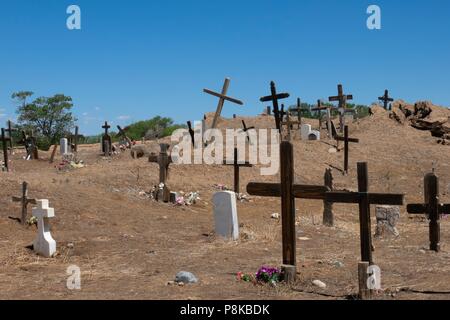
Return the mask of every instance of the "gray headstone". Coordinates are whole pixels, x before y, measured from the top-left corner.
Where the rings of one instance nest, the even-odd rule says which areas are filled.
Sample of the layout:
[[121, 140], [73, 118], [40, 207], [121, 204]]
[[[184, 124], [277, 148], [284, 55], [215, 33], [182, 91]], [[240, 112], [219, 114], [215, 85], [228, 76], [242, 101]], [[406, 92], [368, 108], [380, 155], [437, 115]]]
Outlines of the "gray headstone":
[[65, 154], [69, 153], [68, 146], [68, 139], [66, 138], [62, 138], [60, 141], [60, 151], [61, 155], [65, 155]]
[[376, 216], [377, 224], [375, 237], [389, 236], [393, 236], [398, 237], [399, 233], [396, 227], [396, 225], [400, 218], [400, 211], [399, 207], [393, 206], [376, 206]]
[[213, 198], [213, 202], [215, 223], [215, 230], [216, 234], [225, 238], [229, 240], [239, 240], [239, 228], [237, 212], [236, 199], [236, 193], [229, 191], [222, 191], [214, 194]]

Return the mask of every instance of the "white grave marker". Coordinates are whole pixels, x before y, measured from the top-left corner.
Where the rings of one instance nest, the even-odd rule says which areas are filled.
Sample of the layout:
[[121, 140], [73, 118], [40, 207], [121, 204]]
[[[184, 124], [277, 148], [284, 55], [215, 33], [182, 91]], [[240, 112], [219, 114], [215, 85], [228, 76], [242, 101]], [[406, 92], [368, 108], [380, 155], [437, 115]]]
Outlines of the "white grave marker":
[[69, 153], [68, 150], [68, 139], [66, 138], [62, 138], [60, 141], [60, 151], [61, 155], [65, 155], [65, 154]]
[[54, 212], [54, 208], [49, 208], [49, 200], [43, 199], [45, 200], [37, 200], [37, 207], [32, 209], [32, 215], [37, 218], [38, 222], [38, 234], [33, 244], [34, 251], [39, 254], [45, 257], [49, 258], [53, 256], [56, 252], [56, 241], [52, 237], [50, 231], [49, 219], [55, 216]]
[[213, 202], [215, 223], [215, 230], [216, 234], [225, 238], [229, 240], [239, 240], [239, 228], [237, 212], [236, 199], [236, 193], [228, 191], [223, 192], [219, 192], [214, 194], [213, 198]]

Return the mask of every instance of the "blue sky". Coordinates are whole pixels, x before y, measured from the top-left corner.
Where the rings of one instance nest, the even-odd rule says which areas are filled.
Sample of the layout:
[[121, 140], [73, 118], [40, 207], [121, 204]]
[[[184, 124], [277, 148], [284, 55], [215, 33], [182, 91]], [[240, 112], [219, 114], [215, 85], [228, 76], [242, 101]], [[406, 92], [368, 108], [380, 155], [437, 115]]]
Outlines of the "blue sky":
[[[202, 92], [204, 87], [219, 91], [226, 76], [232, 78], [229, 94], [246, 102], [244, 107], [226, 104], [223, 115], [255, 115], [264, 109], [258, 98], [269, 93], [269, 82], [274, 79], [279, 90], [291, 93], [293, 105], [297, 96], [310, 103], [335, 94], [337, 83], [343, 83], [345, 91], [354, 95], [356, 103], [370, 104], [388, 88], [394, 97], [413, 102], [422, 99], [432, 100], [436, 104], [450, 106], [450, 0], [392, 0], [388, 1], [340, 0], [230, 0], [226, 1], [208, 0], [114, 0], [20, 0], [10, 1], [2, 0], [0, 4], [0, 124], [15, 116], [15, 106], [10, 97], [13, 91], [34, 90], [36, 97], [63, 93], [74, 98], [74, 112], [78, 118], [82, 134], [101, 133], [101, 123], [106, 120], [121, 125], [159, 115], [172, 117], [177, 123], [201, 119], [204, 113], [216, 110], [217, 99]], [[82, 31], [69, 31], [66, 26], [66, 8], [73, 3], [82, 9]], [[382, 30], [368, 31], [366, 8], [372, 4], [380, 5], [382, 12]]]

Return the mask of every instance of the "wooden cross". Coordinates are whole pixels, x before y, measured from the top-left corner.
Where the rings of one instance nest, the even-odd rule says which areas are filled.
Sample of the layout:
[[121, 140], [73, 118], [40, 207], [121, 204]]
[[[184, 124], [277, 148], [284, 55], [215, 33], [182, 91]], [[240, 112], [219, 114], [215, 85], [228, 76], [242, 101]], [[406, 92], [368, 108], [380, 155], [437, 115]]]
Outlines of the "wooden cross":
[[2, 128], [1, 131], [1, 140], [3, 149], [4, 163], [5, 169], [8, 173], [9, 169], [9, 165], [8, 152], [8, 147], [7, 143], [12, 140], [11, 139], [10, 137], [6, 137], [4, 128]]
[[111, 127], [106, 120], [105, 123], [102, 127], [105, 131], [105, 132], [102, 138], [102, 150], [105, 156], [107, 156], [111, 155], [112, 151], [112, 141], [110, 136], [109, 135], [108, 131]]
[[288, 133], [287, 134], [287, 140], [290, 140], [291, 138], [291, 128], [292, 128], [294, 124], [299, 124], [299, 122], [297, 121], [292, 121], [291, 122], [289, 113], [287, 113], [286, 117], [286, 121], [281, 122], [281, 125], [285, 125], [287, 129]]
[[245, 162], [239, 162], [238, 157], [238, 150], [236, 147], [234, 150], [234, 158], [233, 162], [228, 162], [230, 161], [226, 160], [222, 163], [225, 165], [233, 165], [234, 167], [234, 189], [235, 193], [239, 194], [240, 192], [240, 184], [239, 180], [240, 172], [240, 167], [252, 167], [252, 166], [249, 162], [243, 161]]
[[300, 129], [302, 122], [302, 112], [306, 112], [311, 110], [308, 108], [302, 108], [301, 99], [299, 98], [297, 98], [297, 103], [295, 108], [289, 108], [290, 113], [291, 112], [294, 111], [297, 113], [297, 117], [298, 121], [296, 123], [298, 124], [298, 128]]
[[280, 123], [282, 120], [282, 118], [280, 118], [280, 112], [278, 102], [278, 100], [289, 98], [290, 94], [286, 93], [277, 94], [275, 83], [272, 81], [270, 85], [271, 87], [271, 95], [269, 96], [263, 97], [259, 100], [262, 102], [267, 102], [272, 101], [273, 105], [273, 111], [275, 118], [276, 125], [277, 131], [278, 129], [281, 134], [281, 127]]
[[426, 214], [428, 219], [430, 220], [429, 224], [429, 228], [430, 250], [439, 252], [441, 248], [440, 241], [440, 216], [443, 214], [450, 214], [450, 204], [441, 204], [439, 200], [439, 178], [433, 173], [425, 175], [424, 184], [424, 188], [425, 204], [409, 204], [406, 211], [410, 214]]
[[358, 180], [358, 192], [342, 192], [338, 191], [334, 192], [327, 192], [326, 196], [326, 200], [331, 203], [348, 203], [359, 204], [360, 237], [361, 247], [361, 254], [362, 262], [369, 262], [369, 264], [373, 266], [372, 251], [371, 224], [370, 209], [370, 205], [403, 205], [404, 194], [391, 194], [369, 193], [368, 167], [366, 162], [357, 164]]
[[242, 120], [243, 129], [242, 129], [246, 134], [248, 142], [252, 142], [250, 141], [250, 137], [248, 133], [249, 130], [255, 130], [255, 127], [254, 126], [250, 127], [247, 127], [245, 122], [246, 121]]
[[29, 137], [23, 129], [22, 131], [22, 140], [18, 143], [24, 144], [27, 152], [27, 159], [33, 159], [37, 160], [39, 158], [38, 153], [38, 149], [36, 143], [36, 139], [33, 135], [33, 133], [31, 130], [31, 134]]
[[326, 110], [327, 112], [327, 129], [329, 138], [333, 138], [334, 136], [332, 130], [332, 126], [331, 121], [332, 123], [331, 114], [331, 110], [335, 108], [334, 107], [330, 105], [322, 105], [322, 101], [319, 99], [317, 103], [317, 107], [310, 110], [312, 111], [319, 112], [319, 130], [321, 129], [321, 125], [322, 121], [321, 111]]
[[219, 100], [215, 115], [213, 121], [211, 129], [215, 129], [217, 125], [219, 118], [221, 115], [222, 111], [225, 101], [228, 101], [239, 105], [243, 105], [243, 102], [237, 99], [227, 96], [228, 88], [229, 88], [230, 80], [229, 78], [226, 78], [224, 82], [223, 88], [221, 93], [218, 93], [208, 89], [204, 89], [203, 91], [208, 94], [212, 95], [219, 98]]
[[192, 144], [195, 148], [195, 132], [192, 126], [192, 125], [191, 121], [187, 121], [187, 122], [189, 133], [191, 137]]
[[12, 197], [12, 201], [15, 202], [21, 202], [22, 205], [21, 222], [22, 225], [25, 225], [27, 216], [27, 212], [28, 204], [32, 204], [36, 205], [37, 204], [36, 199], [29, 199], [28, 196], [28, 186], [27, 182], [23, 182], [22, 187], [22, 196], [20, 197]]
[[72, 150], [72, 152], [76, 153], [78, 149], [79, 132], [79, 128], [77, 125], [75, 128], [75, 132], [74, 134], [69, 136], [69, 140], [70, 146]]
[[[280, 121], [283, 122], [286, 115], [285, 108], [284, 104], [281, 104], [280, 117]], [[282, 125], [281, 122], [280, 124]]]
[[389, 102], [393, 102], [394, 100], [393, 98], [389, 97], [389, 91], [387, 90], [385, 90], [385, 92], [383, 96], [378, 98], [378, 99], [384, 103], [384, 109], [386, 110], [390, 109], [388, 107]]
[[9, 142], [10, 148], [10, 153], [12, 156], [13, 152], [13, 132], [19, 131], [18, 130], [17, 128], [13, 128], [11, 119], [7, 121], [8, 128], [4, 131], [7, 132], [10, 139]]
[[130, 149], [132, 147], [132, 143], [131, 139], [127, 136], [126, 131], [125, 133], [126, 127], [124, 130], [121, 126], [117, 125], [117, 130], [118, 128], [119, 133], [118, 135], [122, 137], [127, 143], [129, 145], [126, 147]]
[[160, 155], [149, 155], [149, 162], [158, 163], [160, 169], [159, 178], [159, 183], [164, 185], [163, 200], [164, 202], [168, 202], [170, 197], [170, 192], [167, 186], [166, 182], [168, 178], [168, 174], [169, 166], [172, 162], [171, 158], [168, 154], [168, 150], [170, 146], [169, 144], [160, 144]]
[[280, 183], [248, 183], [247, 188], [247, 193], [254, 196], [271, 197], [281, 197], [282, 219], [283, 264], [289, 267], [285, 270], [290, 272], [286, 274], [288, 282], [294, 280], [296, 275], [296, 251], [295, 198], [308, 199], [324, 200], [326, 192], [329, 191], [325, 186], [318, 186], [300, 185], [294, 184], [294, 167], [293, 144], [287, 141], [282, 141], [280, 145]]
[[353, 100], [353, 95], [345, 95], [343, 92], [343, 87], [340, 83], [338, 86], [338, 95], [336, 96], [329, 97], [330, 102], [334, 101], [338, 101], [339, 103], [340, 119], [340, 130], [342, 134], [344, 129], [345, 123], [345, 112], [349, 112], [353, 109], [347, 109], [347, 101], [349, 100]]
[[345, 126], [344, 133], [344, 137], [338, 136], [334, 138], [338, 141], [344, 141], [344, 175], [348, 174], [349, 154], [349, 143], [359, 143], [359, 139], [349, 137], [349, 130], [348, 126]]

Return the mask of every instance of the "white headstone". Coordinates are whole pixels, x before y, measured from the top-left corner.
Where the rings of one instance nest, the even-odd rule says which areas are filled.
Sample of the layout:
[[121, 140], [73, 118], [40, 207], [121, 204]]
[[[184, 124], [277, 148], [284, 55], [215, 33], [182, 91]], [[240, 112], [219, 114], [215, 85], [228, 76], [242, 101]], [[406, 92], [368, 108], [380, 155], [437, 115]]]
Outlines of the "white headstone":
[[65, 155], [65, 154], [69, 153], [68, 146], [68, 139], [66, 138], [62, 138], [60, 141], [60, 151], [61, 155]]
[[56, 241], [52, 237], [50, 231], [49, 219], [55, 217], [54, 209], [49, 207], [49, 201], [45, 199], [43, 200], [37, 200], [37, 207], [32, 209], [32, 215], [37, 218], [38, 222], [38, 234], [33, 244], [34, 251], [40, 255], [49, 258], [53, 256], [56, 252]]
[[213, 198], [213, 202], [215, 223], [215, 230], [216, 234], [225, 238], [229, 240], [239, 240], [239, 228], [237, 212], [236, 199], [236, 193], [228, 191], [223, 192], [219, 192], [214, 194]]
[[303, 124], [301, 127], [301, 139], [306, 141], [311, 140], [320, 140], [320, 132], [315, 130], [313, 130], [311, 129], [311, 125], [307, 124]]

